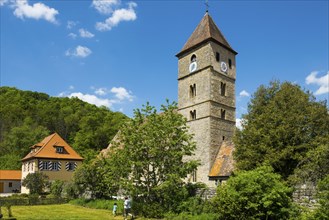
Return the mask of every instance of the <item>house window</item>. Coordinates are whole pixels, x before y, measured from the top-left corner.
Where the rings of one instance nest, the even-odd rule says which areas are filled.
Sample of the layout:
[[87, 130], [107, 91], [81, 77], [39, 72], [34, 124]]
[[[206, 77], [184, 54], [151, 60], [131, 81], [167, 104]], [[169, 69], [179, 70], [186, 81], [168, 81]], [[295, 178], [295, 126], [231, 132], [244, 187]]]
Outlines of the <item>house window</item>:
[[12, 185], [12, 182], [9, 182], [9, 186], [11, 189]]
[[190, 118], [191, 120], [195, 120], [196, 118], [196, 110], [192, 110], [194, 111], [190, 111]]
[[228, 58], [229, 68], [232, 69], [232, 61], [233, 60], [229, 59]]
[[191, 57], [191, 63], [196, 61], [197, 59], [196, 60], [196, 55], [194, 53]]
[[219, 52], [216, 52], [216, 61], [219, 62], [220, 60], [220, 56]]
[[197, 182], [197, 171], [196, 170], [192, 172], [192, 182]]
[[56, 153], [63, 153], [64, 152], [64, 148], [62, 147], [56, 147]]
[[42, 170], [49, 170], [50, 169], [50, 165], [49, 167], [50, 163], [49, 161], [42, 161]]
[[220, 92], [221, 96], [225, 96], [226, 94], [226, 83], [221, 82], [220, 88]]
[[58, 162], [52, 162], [52, 170], [54, 171], [58, 171], [59, 169], [59, 167]]
[[66, 162], [66, 170], [69, 171], [74, 171], [77, 166], [77, 163], [75, 162]]
[[192, 84], [194, 85], [190, 85], [190, 97], [192, 98], [196, 96], [196, 84]]
[[225, 119], [225, 117], [226, 111], [223, 109], [221, 109], [221, 118], [224, 119]]

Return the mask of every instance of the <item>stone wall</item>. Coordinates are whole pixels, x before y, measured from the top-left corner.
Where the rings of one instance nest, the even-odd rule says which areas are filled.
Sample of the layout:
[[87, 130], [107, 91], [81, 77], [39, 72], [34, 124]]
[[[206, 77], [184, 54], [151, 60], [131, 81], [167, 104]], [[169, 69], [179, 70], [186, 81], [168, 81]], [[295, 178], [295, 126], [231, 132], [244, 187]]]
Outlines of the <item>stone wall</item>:
[[314, 183], [312, 183], [308, 182], [308, 183], [301, 184], [297, 186], [296, 186], [295, 190], [293, 194], [293, 201], [305, 207], [313, 208], [315, 207], [317, 203], [316, 196], [316, 187]]

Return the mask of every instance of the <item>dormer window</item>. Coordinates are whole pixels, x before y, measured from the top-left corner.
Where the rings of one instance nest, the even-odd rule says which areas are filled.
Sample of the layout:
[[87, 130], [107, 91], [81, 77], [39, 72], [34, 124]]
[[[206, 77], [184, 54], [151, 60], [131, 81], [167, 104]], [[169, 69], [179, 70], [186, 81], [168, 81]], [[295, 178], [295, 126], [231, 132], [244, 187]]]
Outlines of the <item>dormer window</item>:
[[64, 147], [56, 146], [56, 153], [64, 153]]

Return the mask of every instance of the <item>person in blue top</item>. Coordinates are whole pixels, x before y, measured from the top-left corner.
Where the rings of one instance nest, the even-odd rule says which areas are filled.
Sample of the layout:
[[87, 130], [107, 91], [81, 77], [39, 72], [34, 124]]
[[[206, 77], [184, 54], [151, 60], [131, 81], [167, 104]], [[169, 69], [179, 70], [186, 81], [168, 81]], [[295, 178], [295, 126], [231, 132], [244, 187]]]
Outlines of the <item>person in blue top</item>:
[[113, 215], [116, 216], [117, 212], [117, 203], [114, 203], [113, 208]]

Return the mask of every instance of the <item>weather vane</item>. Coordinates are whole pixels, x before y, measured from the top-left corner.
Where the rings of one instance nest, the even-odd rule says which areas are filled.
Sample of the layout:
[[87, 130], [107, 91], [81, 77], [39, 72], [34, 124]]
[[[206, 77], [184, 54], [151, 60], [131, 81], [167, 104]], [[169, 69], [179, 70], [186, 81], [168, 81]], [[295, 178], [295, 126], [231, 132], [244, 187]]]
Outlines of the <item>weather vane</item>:
[[206, 10], [207, 13], [209, 9], [209, 5], [208, 0], [205, 0]]

